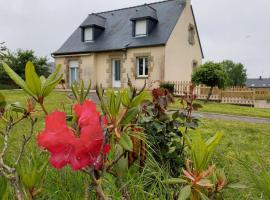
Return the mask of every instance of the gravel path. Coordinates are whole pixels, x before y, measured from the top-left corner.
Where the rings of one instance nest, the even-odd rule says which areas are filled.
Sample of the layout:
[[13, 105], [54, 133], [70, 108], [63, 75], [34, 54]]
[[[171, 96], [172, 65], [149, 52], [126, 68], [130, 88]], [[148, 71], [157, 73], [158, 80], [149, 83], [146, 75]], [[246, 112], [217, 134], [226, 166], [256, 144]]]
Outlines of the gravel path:
[[193, 114], [196, 116], [198, 116], [204, 118], [215, 119], [219, 119], [233, 121], [237, 121], [253, 123], [262, 123], [260, 124], [269, 123], [270, 125], [270, 119], [266, 118], [247, 117], [245, 116], [230, 115], [224, 114], [211, 113], [201, 112], [197, 112]]

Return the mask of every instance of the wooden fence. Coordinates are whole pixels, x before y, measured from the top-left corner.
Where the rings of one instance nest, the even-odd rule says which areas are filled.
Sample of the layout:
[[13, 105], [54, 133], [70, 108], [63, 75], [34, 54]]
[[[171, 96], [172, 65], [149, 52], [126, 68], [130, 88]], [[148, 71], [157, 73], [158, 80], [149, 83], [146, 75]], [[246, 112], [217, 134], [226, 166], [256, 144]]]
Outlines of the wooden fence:
[[[254, 89], [243, 87], [230, 87], [232, 88], [227, 88], [223, 90], [216, 88], [213, 89], [213, 92], [209, 100], [218, 101], [222, 103], [238, 104], [245, 105], [250, 105], [254, 106], [255, 100], [266, 100], [270, 93], [269, 89]], [[192, 83], [188, 81], [171, 81], [167, 83], [172, 83], [175, 85], [174, 90], [174, 94], [177, 96], [182, 96], [186, 93], [184, 92], [189, 92], [189, 87]], [[203, 100], [207, 98], [210, 89], [211, 88], [203, 85], [200, 85], [195, 88], [194, 92], [197, 96], [198, 99]]]

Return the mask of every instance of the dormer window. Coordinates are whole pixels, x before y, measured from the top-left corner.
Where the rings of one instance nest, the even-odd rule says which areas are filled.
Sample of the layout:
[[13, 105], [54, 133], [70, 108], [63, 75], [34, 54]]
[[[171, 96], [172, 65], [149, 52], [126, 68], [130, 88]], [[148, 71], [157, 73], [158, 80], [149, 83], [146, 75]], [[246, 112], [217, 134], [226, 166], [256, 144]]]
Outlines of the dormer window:
[[106, 18], [103, 17], [96, 14], [90, 14], [86, 19], [80, 26], [81, 30], [81, 41], [84, 42], [92, 42], [98, 39], [98, 37], [102, 34], [105, 29], [105, 26]]
[[140, 8], [141, 9], [136, 9], [133, 16], [129, 19], [132, 21], [132, 33], [133, 37], [138, 37], [149, 36], [153, 30], [157, 26], [158, 22], [157, 16], [157, 12], [155, 9], [148, 5], [145, 5]]
[[86, 27], [88, 28], [84, 28], [84, 42], [92, 42], [93, 40], [93, 28], [91, 27]]
[[147, 35], [147, 21], [145, 20], [136, 20], [135, 25], [135, 37], [142, 37]]

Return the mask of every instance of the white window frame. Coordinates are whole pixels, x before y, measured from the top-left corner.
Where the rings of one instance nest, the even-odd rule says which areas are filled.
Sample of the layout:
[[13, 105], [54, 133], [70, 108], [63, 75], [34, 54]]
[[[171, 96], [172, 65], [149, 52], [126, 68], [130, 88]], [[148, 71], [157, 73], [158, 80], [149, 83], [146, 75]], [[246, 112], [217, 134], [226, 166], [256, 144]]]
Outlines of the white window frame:
[[[147, 22], [144, 18], [143, 20], [136, 20], [135, 23], [135, 37], [143, 37], [147, 36]], [[139, 29], [146, 29], [143, 31], [144, 30], [140, 30], [140, 31], [139, 33]]]
[[[87, 27], [85, 28], [84, 29], [84, 42], [93, 42], [93, 27]], [[87, 31], [87, 30], [91, 32], [88, 33], [90, 38], [85, 37], [88, 35], [86, 35]]]
[[[137, 57], [136, 61], [137, 63], [137, 77], [142, 78], [147, 78], [149, 73], [149, 58], [146, 56], [142, 57]], [[140, 75], [139, 72], [139, 60], [142, 59], [143, 59], [143, 75]], [[148, 63], [148, 72], [146, 75], [146, 59], [148, 60], [147, 65]]]
[[[70, 87], [72, 85], [71, 76], [71, 69], [75, 69], [75, 77], [79, 79], [79, 75], [78, 77], [79, 73], [79, 62], [76, 60], [72, 60], [70, 61], [69, 62], [69, 83]], [[80, 80], [76, 80], [77, 82]]]

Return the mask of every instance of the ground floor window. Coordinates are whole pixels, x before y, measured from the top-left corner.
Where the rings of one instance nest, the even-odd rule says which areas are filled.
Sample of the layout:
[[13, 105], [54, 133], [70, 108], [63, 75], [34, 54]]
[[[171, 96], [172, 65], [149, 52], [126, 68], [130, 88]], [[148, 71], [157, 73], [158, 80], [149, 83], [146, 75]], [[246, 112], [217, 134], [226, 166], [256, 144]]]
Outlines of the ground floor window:
[[137, 77], [148, 77], [148, 57], [138, 57], [137, 60]]
[[70, 85], [79, 81], [79, 66], [78, 61], [70, 61], [69, 64], [69, 71]]

